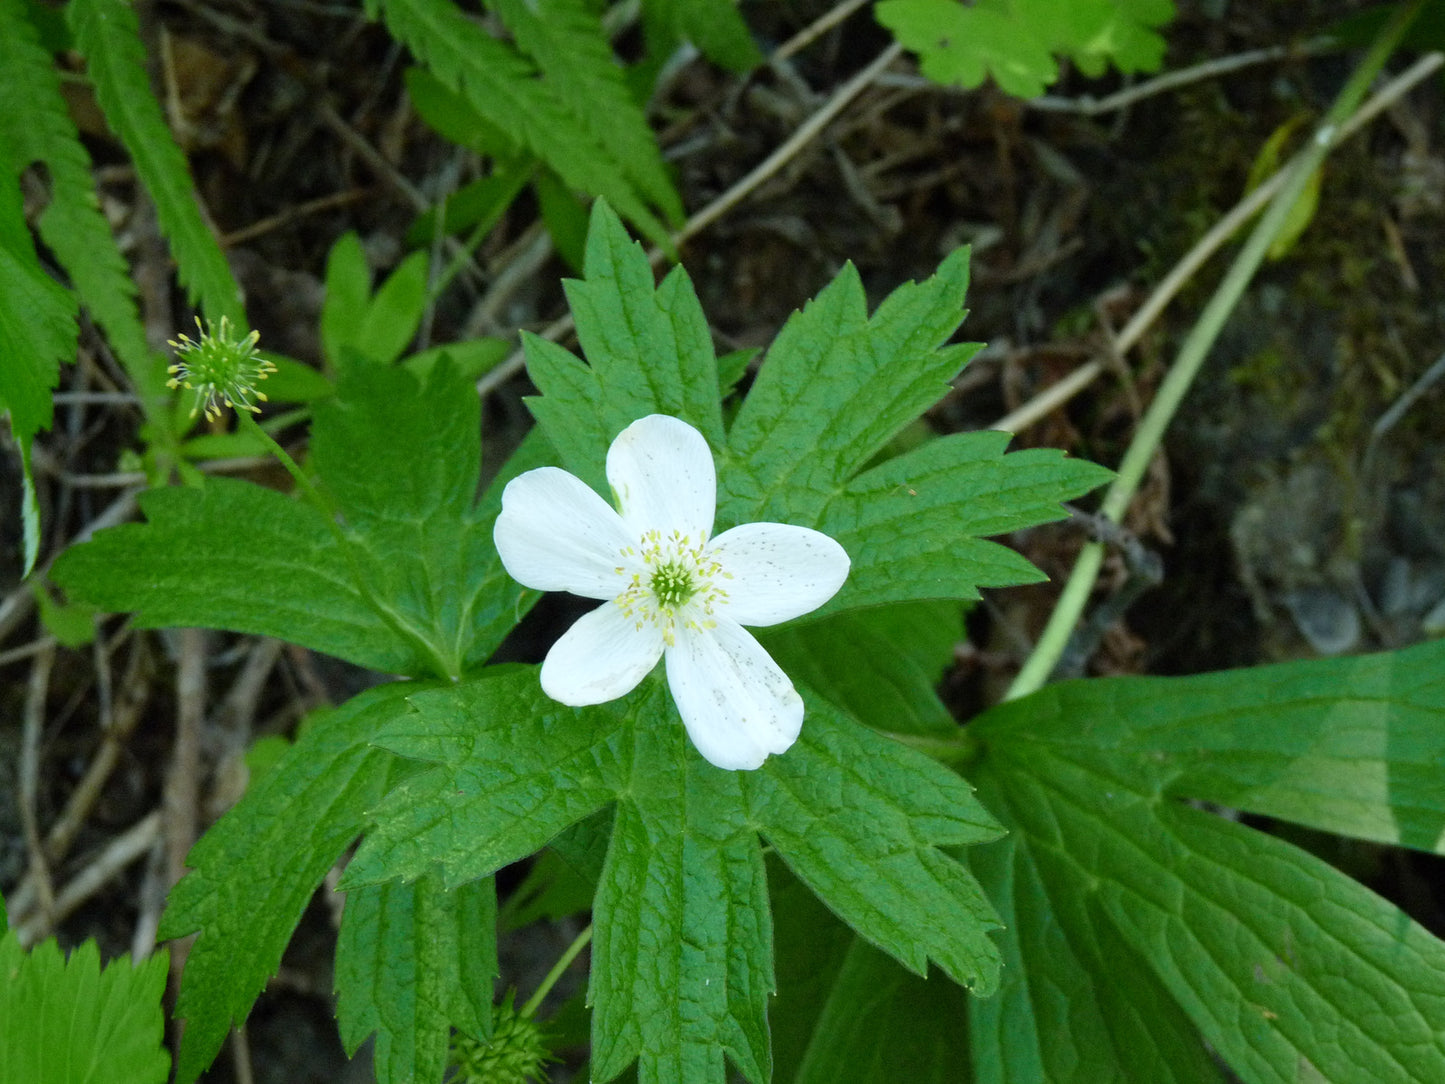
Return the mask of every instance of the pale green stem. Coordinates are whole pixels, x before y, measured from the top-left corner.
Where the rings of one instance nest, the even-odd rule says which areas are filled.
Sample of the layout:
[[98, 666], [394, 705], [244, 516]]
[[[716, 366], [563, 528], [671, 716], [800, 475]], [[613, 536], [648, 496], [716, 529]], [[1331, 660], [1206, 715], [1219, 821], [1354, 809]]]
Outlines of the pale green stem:
[[[1120, 522], [1172, 419], [1224, 325], [1282, 229], [1302, 191], [1333, 146], [1339, 127], [1353, 114], [1425, 1], [1416, 1], [1397, 10], [1338, 96], [1311, 140], [1291, 161], [1283, 186], [1263, 214], [1180, 349], [1179, 355], [1145, 414], [1101, 506], [1101, 514], [1112, 522]], [[1005, 695], [1005, 699], [1019, 698], [1041, 687], [1055, 668], [1087, 602], [1101, 566], [1104, 551], [1101, 543], [1091, 542], [1084, 547], [1039, 642]]]
[[393, 631], [416, 646], [430, 662], [438, 675], [455, 680], [459, 677], [460, 668], [455, 661], [443, 658], [434, 645], [374, 593], [356, 550], [356, 543], [341, 529], [339, 509], [316, 486], [284, 448], [258, 424], [250, 411], [237, 408], [236, 413], [242, 427], [261, 440], [287, 471], [301, 491], [322, 516], [350, 567], [353, 579], [364, 600]]
[[961, 766], [973, 760], [978, 754], [980, 745], [967, 728], [959, 728], [955, 734], [947, 737], [885, 731], [880, 731], [883, 735], [915, 749], [942, 763]]
[[268, 433], [259, 425], [250, 411], [239, 407], [235, 412], [242, 427], [248, 429], [251, 434], [261, 440], [287, 471], [298, 487], [321, 514], [339, 541], [344, 541], [337, 523], [338, 510], [316, 487], [286, 450]]
[[529, 1020], [535, 1013], [544, 999], [565, 971], [577, 956], [590, 941], [594, 928], [589, 924], [574, 940], [543, 980], [538, 988], [519, 1011], [519, 1016]]

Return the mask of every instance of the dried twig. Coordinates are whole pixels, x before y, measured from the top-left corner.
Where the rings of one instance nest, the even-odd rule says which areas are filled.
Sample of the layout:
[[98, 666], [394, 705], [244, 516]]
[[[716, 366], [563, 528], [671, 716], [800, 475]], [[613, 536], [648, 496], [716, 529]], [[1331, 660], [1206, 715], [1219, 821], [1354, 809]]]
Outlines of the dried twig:
[[29, 876], [36, 886], [42, 923], [49, 926], [54, 920], [56, 902], [54, 888], [40, 833], [37, 806], [39, 785], [40, 749], [50, 675], [54, 658], [54, 647], [37, 654], [32, 664], [25, 703], [19, 766], [19, 810], [29, 855]]
[[787, 58], [801, 51], [828, 30], [840, 23], [867, 4], [868, 0], [844, 0], [796, 33], [779, 47], [769, 58], [771, 62], [776, 62]]
[[[1245, 197], [1195, 244], [1157, 287], [1115, 340], [1113, 349], [1120, 357], [1129, 351], [1194, 274], [1226, 241], [1266, 205], [1282, 187], [1289, 167], [1285, 166]], [[1102, 361], [1090, 361], [989, 427], [1015, 433], [1027, 428], [1090, 385], [1105, 370]], [[1445, 63], [1445, 54], [1431, 52], [1376, 92], [1334, 136], [1336, 143], [1354, 134]]]
[[206, 690], [206, 635], [204, 630], [187, 628], [179, 631], [179, 663], [176, 680], [177, 715], [172, 757], [166, 776], [163, 804], [165, 827], [168, 884], [175, 884], [183, 874], [186, 855], [197, 836], [199, 823], [198, 804], [200, 765], [200, 733], [204, 721]]
[[[102, 742], [79, 783], [71, 793], [64, 809], [46, 835], [43, 847], [46, 860], [52, 864], [61, 862], [67, 855], [78, 833], [118, 763], [125, 741], [133, 731], [142, 714], [150, 693], [150, 656], [143, 640], [137, 639], [109, 723], [102, 722]], [[13, 914], [27, 916], [36, 905], [40, 885], [33, 874], [27, 874], [10, 896], [9, 903]]]
[[80, 873], [57, 893], [49, 922], [44, 915], [36, 915], [16, 927], [20, 942], [27, 947], [48, 936], [53, 924], [65, 918], [98, 892], [112, 878], [148, 851], [161, 837], [161, 813], [154, 811], [112, 841], [93, 859], [87, 862]]

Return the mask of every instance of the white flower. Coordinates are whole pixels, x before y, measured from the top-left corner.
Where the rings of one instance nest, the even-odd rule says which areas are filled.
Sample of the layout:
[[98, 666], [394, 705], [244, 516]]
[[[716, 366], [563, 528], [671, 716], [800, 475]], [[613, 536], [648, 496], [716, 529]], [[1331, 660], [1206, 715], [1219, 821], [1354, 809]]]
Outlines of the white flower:
[[612, 442], [605, 469], [619, 509], [615, 510], [578, 478], [553, 466], [529, 471], [507, 484], [493, 537], [505, 568], [521, 584], [542, 591], [562, 591], [606, 601], [574, 624], [551, 648], [540, 670], [545, 694], [570, 706], [598, 704], [626, 695], [664, 658], [669, 686], [691, 740], [706, 760], [723, 769], [751, 769], [791, 747], [799, 734], [805, 708], [791, 681], [743, 625], [770, 626], [809, 613], [833, 596], [847, 577], [850, 561], [842, 547], [828, 536], [808, 528], [772, 523], [743, 524], [712, 538], [716, 496], [715, 467], [706, 441], [694, 427], [669, 415], [651, 415], [634, 422]]

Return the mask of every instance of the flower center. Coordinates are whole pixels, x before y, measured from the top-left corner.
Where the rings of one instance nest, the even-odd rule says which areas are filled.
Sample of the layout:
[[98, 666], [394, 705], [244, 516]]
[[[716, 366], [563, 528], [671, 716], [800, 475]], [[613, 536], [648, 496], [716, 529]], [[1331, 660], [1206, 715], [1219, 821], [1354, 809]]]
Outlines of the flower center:
[[674, 561], [654, 569], [649, 582], [649, 587], [659, 606], [664, 609], [675, 610], [690, 599], [698, 592], [691, 569], [681, 562]]
[[726, 599], [727, 593], [719, 581], [732, 578], [717, 561], [705, 555], [705, 539], [695, 544], [687, 535], [675, 532], [665, 537], [657, 529], [644, 533], [639, 546], [623, 548], [622, 555], [627, 564], [616, 568], [620, 575], [631, 572], [629, 586], [614, 600], [641, 630], [647, 623], [661, 627], [665, 645], [674, 645], [677, 624], [697, 630], [715, 627], [713, 616], [715, 604]]

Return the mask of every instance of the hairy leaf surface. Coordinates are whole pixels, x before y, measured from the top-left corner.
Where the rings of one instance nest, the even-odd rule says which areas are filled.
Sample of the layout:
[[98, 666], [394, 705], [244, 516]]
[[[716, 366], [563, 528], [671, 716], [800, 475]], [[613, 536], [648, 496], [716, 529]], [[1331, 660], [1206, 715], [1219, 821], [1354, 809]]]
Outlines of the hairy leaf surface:
[[101, 212], [87, 153], [62, 95], [59, 74], [49, 54], [39, 46], [18, 0], [0, 0], [0, 107], [0, 167], [13, 174], [35, 162], [43, 163], [49, 175], [49, 201], [38, 222], [39, 232], [70, 277], [81, 300], [102, 327], [144, 396], [161, 395], [165, 368], [148, 347], [137, 309], [135, 286], [109, 226]]
[[681, 199], [671, 181], [646, 116], [633, 97], [597, 15], [583, 0], [489, 0], [514, 36], [519, 47], [534, 60], [546, 80], [574, 112], [593, 140], [613, 153], [640, 194], [676, 225], [684, 218]]
[[462, 95], [468, 103], [518, 145], [523, 146], [554, 169], [569, 186], [607, 199], [654, 241], [670, 246], [668, 230], [650, 209], [614, 153], [588, 131], [567, 99], [546, 81], [537, 79], [534, 67], [514, 49], [492, 37], [448, 0], [367, 0], [367, 11], [374, 17], [379, 14], [393, 35], [412, 50], [448, 88]]

